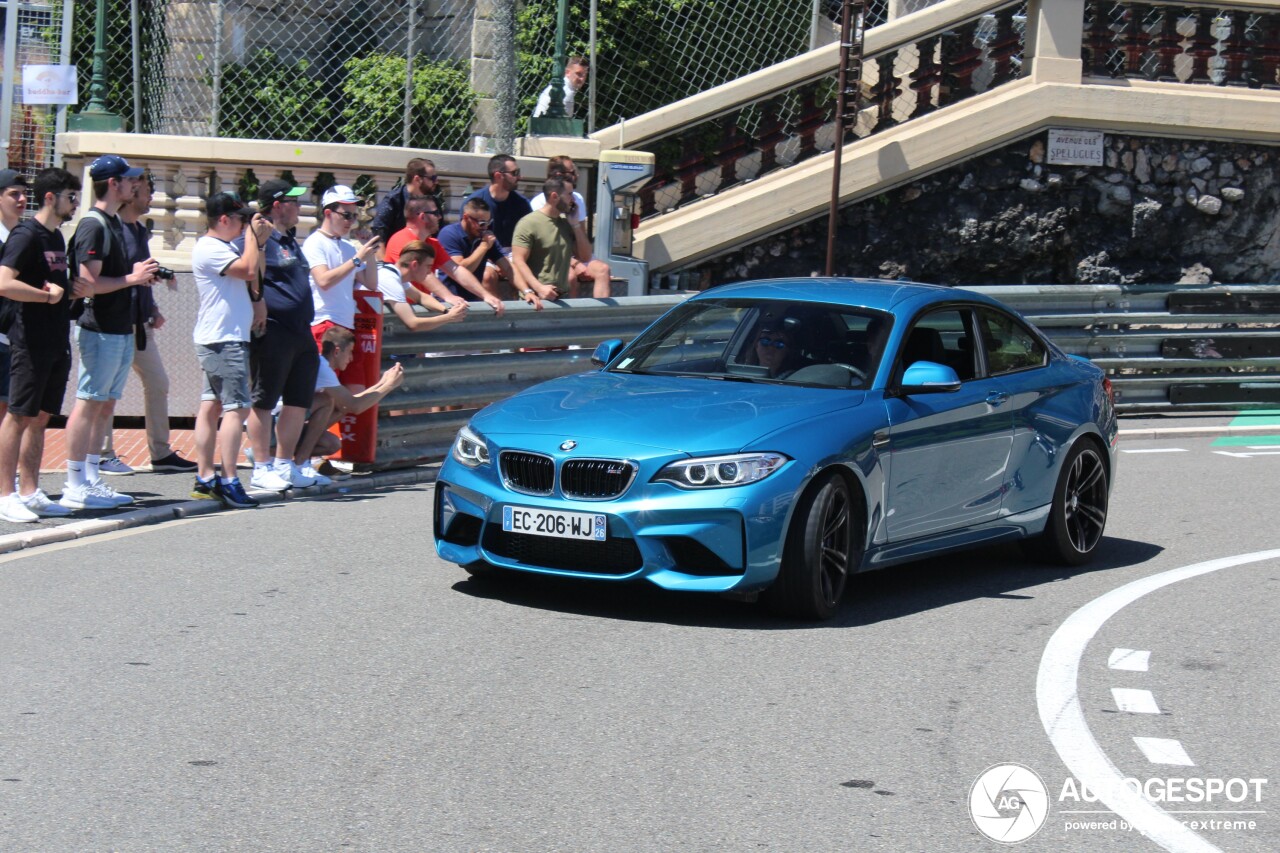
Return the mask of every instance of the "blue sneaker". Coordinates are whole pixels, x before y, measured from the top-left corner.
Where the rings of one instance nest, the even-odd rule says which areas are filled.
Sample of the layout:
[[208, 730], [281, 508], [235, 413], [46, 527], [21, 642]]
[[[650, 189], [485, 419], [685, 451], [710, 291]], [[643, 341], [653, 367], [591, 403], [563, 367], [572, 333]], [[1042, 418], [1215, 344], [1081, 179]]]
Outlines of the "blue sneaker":
[[215, 482], [215, 492], [224, 505], [230, 508], [254, 508], [260, 506], [259, 501], [249, 496], [245, 491], [240, 481], [236, 478], [226, 485], [219, 480]]

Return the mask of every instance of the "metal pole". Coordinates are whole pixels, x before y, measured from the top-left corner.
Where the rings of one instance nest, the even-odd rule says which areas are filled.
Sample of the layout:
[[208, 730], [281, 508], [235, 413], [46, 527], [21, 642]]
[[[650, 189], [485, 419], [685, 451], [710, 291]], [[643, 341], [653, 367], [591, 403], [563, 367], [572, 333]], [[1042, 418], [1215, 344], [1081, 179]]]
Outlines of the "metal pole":
[[18, 9], [17, 0], [7, 0], [6, 8], [7, 13], [5, 27], [3, 64], [4, 76], [2, 89], [3, 93], [0, 97], [0, 133], [4, 134], [0, 140], [0, 150], [3, 150], [3, 156], [0, 160], [4, 167], [8, 167], [13, 103], [14, 84], [16, 68]]
[[[63, 0], [62, 10], [60, 58], [60, 65], [70, 65], [71, 47], [73, 32], [75, 3], [71, 0]], [[66, 132], [67, 126], [68, 107], [64, 104], [57, 107], [55, 122], [55, 134], [60, 135]], [[63, 157], [60, 147], [55, 146], [53, 165], [59, 168], [63, 167]]]
[[833, 148], [833, 179], [828, 221], [828, 232], [825, 276], [835, 275], [835, 252], [840, 196], [842, 156], [846, 126], [846, 93], [850, 50], [852, 46], [852, 0], [844, 0], [842, 11], [840, 62], [836, 109], [836, 136]]
[[821, 17], [821, 11], [823, 0], [813, 0], [812, 7], [811, 29], [810, 40], [810, 50], [814, 50], [818, 48], [819, 24]]
[[132, 126], [133, 133], [142, 133], [141, 64], [140, 17], [138, 0], [131, 0], [131, 29], [134, 112]]
[[416, 0], [408, 0], [408, 15], [406, 53], [406, 69], [402, 142], [402, 147], [409, 147], [411, 140], [412, 106], [413, 94], [413, 70], [415, 50], [416, 10], [417, 4]]
[[[591, 0], [589, 15], [589, 57], [590, 71], [593, 76], [597, 75], [597, 30], [598, 0]], [[595, 131], [596, 99], [597, 86], [592, 83], [588, 96], [587, 132], [590, 133]], [[596, 76], [597, 83], [599, 78]]]
[[211, 127], [210, 135], [216, 138], [219, 134], [220, 110], [222, 40], [224, 21], [224, 9], [223, 0], [218, 0], [216, 7], [215, 34], [213, 65], [213, 81]]

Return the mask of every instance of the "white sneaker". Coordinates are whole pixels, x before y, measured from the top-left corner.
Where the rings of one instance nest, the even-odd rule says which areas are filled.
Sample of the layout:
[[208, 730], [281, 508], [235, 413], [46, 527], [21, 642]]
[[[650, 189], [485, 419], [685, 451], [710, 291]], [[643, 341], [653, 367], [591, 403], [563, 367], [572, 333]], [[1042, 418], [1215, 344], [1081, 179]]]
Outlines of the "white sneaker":
[[73, 486], [69, 483], [64, 485], [64, 490], [59, 502], [61, 506], [73, 509], [115, 509], [118, 505], [116, 501], [106, 496], [87, 484]]
[[99, 473], [106, 475], [120, 476], [129, 475], [135, 473], [133, 468], [127, 464], [117, 456], [113, 454], [112, 456], [102, 458], [99, 464]]
[[0, 517], [7, 521], [18, 523], [28, 523], [38, 521], [40, 517], [25, 505], [17, 493], [13, 492], [0, 499]]
[[19, 498], [28, 510], [40, 517], [65, 517], [72, 514], [71, 510], [51, 500], [39, 487], [34, 494]]
[[312, 486], [316, 484], [314, 477], [306, 476], [302, 471], [299, 466], [294, 463], [289, 462], [286, 467], [278, 467], [273, 464], [272, 470], [282, 477], [288, 480], [293, 487], [300, 488], [304, 488]]
[[305, 477], [312, 479], [315, 485], [324, 486], [332, 484], [332, 479], [316, 471], [309, 462], [306, 464], [298, 467], [299, 472]]
[[280, 473], [269, 467], [259, 467], [255, 465], [250, 484], [252, 488], [279, 492], [284, 491], [292, 487], [291, 482], [283, 477]]
[[118, 492], [100, 479], [89, 484], [89, 489], [98, 495], [114, 502], [114, 506], [124, 506], [134, 503], [134, 498], [130, 495]]

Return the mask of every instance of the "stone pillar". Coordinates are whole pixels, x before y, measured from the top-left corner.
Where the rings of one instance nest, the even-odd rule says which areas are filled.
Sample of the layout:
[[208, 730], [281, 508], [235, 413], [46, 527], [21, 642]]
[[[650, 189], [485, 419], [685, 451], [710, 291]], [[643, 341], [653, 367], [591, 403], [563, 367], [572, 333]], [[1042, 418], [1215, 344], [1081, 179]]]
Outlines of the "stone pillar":
[[1024, 61], [1030, 64], [1032, 79], [1037, 82], [1081, 83], [1084, 66], [1081, 57], [1085, 0], [1028, 0], [1026, 44]]
[[472, 25], [471, 52], [471, 85], [479, 97], [472, 127], [473, 152], [478, 153], [508, 152], [512, 151], [516, 116], [515, 21], [515, 0], [477, 0]]

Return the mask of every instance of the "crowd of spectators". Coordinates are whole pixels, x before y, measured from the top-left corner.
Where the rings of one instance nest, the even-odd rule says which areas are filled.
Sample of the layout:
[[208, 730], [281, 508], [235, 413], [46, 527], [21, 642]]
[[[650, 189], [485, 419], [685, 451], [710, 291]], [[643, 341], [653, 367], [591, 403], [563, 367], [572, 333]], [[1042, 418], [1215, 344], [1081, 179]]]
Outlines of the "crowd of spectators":
[[[112, 419], [131, 369], [143, 383], [150, 470], [194, 474], [191, 496], [242, 509], [259, 505], [237, 477], [237, 463], [246, 434], [254, 489], [278, 491], [326, 483], [340, 472], [322, 458], [339, 450], [330, 427], [345, 414], [357, 415], [376, 404], [403, 381], [403, 367], [397, 363], [366, 388], [364, 371], [354, 369], [356, 288], [376, 290], [404, 328], [419, 333], [466, 321], [472, 302], [485, 302], [500, 316], [507, 300], [522, 300], [541, 311], [545, 301], [578, 295], [586, 284], [594, 297], [609, 296], [610, 268], [592, 257], [577, 169], [569, 157], [552, 158], [542, 193], [531, 203], [517, 189], [522, 172], [513, 156], [501, 153], [488, 161], [489, 183], [462, 201], [457, 221], [444, 227], [435, 165], [418, 157], [408, 162], [403, 181], [378, 202], [367, 241], [350, 240], [361, 205], [350, 186], [331, 186], [321, 196], [319, 225], [300, 245], [294, 235], [304, 188], [279, 178], [258, 186], [256, 205], [229, 191], [213, 194], [205, 202], [206, 230], [192, 251], [197, 309], [192, 343], [204, 377], [196, 423], [194, 460], [183, 459], [169, 444], [168, 377], [153, 335], [165, 324], [150, 288], [174, 278], [149, 253], [150, 234], [140, 220], [151, 207], [151, 178], [116, 154], [99, 157], [89, 167], [94, 202], [66, 245], [59, 226], [74, 217], [82, 190], [79, 178], [59, 168], [43, 170], [31, 184], [13, 170], [0, 170], [0, 518], [16, 523], [132, 504], [135, 499], [109, 485], [102, 475], [129, 475], [134, 469], [114, 453]], [[56, 502], [41, 490], [38, 478], [46, 425], [61, 412], [70, 373], [72, 340], [78, 349], [79, 371], [67, 430], [67, 482]], [[585, 80], [585, 65], [565, 72], [568, 95]], [[38, 211], [23, 220], [29, 191]]]

